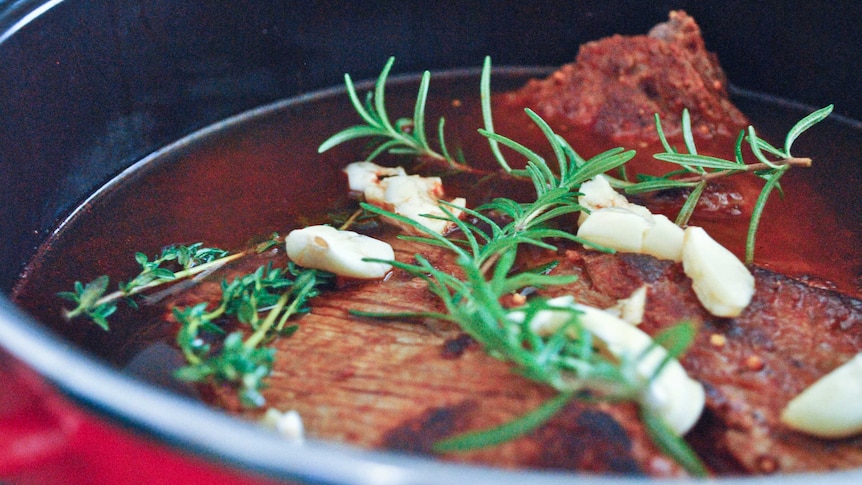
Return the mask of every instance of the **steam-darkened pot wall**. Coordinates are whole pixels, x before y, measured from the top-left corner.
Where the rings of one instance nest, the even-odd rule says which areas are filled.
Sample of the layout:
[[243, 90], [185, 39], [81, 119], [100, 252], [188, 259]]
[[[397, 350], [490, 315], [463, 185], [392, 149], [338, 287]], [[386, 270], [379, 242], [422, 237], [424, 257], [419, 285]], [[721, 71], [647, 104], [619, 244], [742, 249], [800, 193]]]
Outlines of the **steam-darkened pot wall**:
[[[337, 2], [256, 1], [252, 2], [78, 1], [64, 0], [5, 37], [0, 47], [0, 145], [0, 288], [7, 292], [39, 242], [72, 206], [121, 168], [170, 141], [228, 115], [302, 91], [339, 84], [345, 71], [359, 78], [374, 76], [390, 54], [398, 57], [397, 72], [479, 65], [483, 56], [490, 53], [497, 64], [558, 64], [572, 60], [580, 43], [614, 33], [641, 34], [675, 8], [684, 8], [700, 20], [709, 48], [716, 51], [735, 85], [819, 105], [834, 101], [839, 113], [862, 117], [858, 75], [862, 70], [862, 39], [854, 19], [862, 19], [862, 2], [832, 2], [828, 10], [819, 2], [654, 2], [648, 7], [645, 2]], [[9, 10], [1, 23], [8, 29], [38, 2], [4, 2]]]

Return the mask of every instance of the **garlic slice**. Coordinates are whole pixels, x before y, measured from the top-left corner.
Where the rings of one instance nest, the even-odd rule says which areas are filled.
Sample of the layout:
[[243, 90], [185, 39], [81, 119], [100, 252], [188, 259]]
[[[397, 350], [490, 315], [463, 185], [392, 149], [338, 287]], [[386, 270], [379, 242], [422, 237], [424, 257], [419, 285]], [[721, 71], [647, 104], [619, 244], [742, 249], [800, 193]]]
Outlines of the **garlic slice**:
[[[350, 190], [356, 192], [361, 192], [368, 203], [406, 217], [423, 225], [432, 231], [442, 234], [448, 231], [454, 224], [448, 221], [434, 218], [446, 216], [438, 204], [444, 194], [442, 180], [438, 177], [424, 177], [417, 175], [407, 175], [402, 167], [392, 168], [383, 167], [370, 162], [356, 162], [348, 165], [343, 171], [347, 174]], [[447, 209], [456, 217], [460, 217], [462, 211], [458, 207], [466, 207], [466, 198], [455, 198], [450, 202], [457, 207]], [[384, 219], [390, 223], [399, 227], [406, 232], [414, 234], [420, 233], [413, 226], [394, 219]]]
[[653, 221], [624, 207], [608, 207], [594, 210], [578, 228], [577, 236], [585, 240], [613, 249], [626, 252], [640, 253], [643, 247], [644, 236], [648, 229], [653, 225]]
[[648, 285], [643, 285], [637, 289], [627, 298], [618, 299], [616, 304], [604, 310], [632, 325], [638, 325], [642, 323], [645, 311]]
[[326, 270], [342, 276], [364, 279], [382, 278], [392, 269], [390, 264], [363, 261], [363, 257], [386, 260], [394, 260], [394, 250], [388, 243], [351, 231], [342, 231], [326, 225], [318, 225], [292, 231], [287, 236], [285, 242], [288, 257], [297, 264], [305, 267]]
[[644, 235], [642, 246], [642, 253], [651, 255], [661, 259], [671, 260], [677, 262], [682, 261], [682, 252], [684, 236], [684, 230], [679, 226], [662, 214], [654, 214], [652, 218], [654, 224], [648, 228]]
[[722, 317], [738, 317], [750, 302], [755, 292], [755, 281], [753, 276], [741, 261], [731, 252], [715, 241], [700, 227], [691, 226], [685, 229], [682, 256], [683, 270], [692, 280], [692, 287], [700, 302], [711, 314]]
[[[670, 359], [662, 368], [658, 375], [652, 376], [667, 357], [666, 350], [653, 342], [650, 336], [638, 328], [603, 310], [577, 303], [571, 295], [549, 299], [548, 305], [561, 308], [572, 308], [582, 312], [578, 319], [582, 326], [602, 342], [607, 351], [618, 358], [628, 357], [637, 360], [636, 369], [637, 376], [645, 383], [649, 382], [640, 398], [641, 404], [660, 416], [669, 427], [680, 435], [685, 434], [699, 419], [705, 404], [705, 393], [702, 384], [690, 378], [678, 360]], [[558, 330], [569, 318], [570, 312], [542, 310], [530, 320], [531, 330], [540, 335], [548, 336]], [[525, 317], [523, 311], [515, 310], [508, 314], [513, 321], [522, 322]]]
[[402, 167], [397, 167], [393, 168], [380, 166], [372, 162], [361, 161], [348, 164], [343, 170], [346, 174], [348, 178], [348, 184], [351, 191], [355, 192], [364, 193], [367, 188], [377, 184], [382, 178], [391, 176], [406, 175], [406, 173]]
[[862, 354], [857, 354], [855, 357], [827, 374], [807, 388], [789, 402], [782, 412], [779, 419], [790, 428], [821, 438], [843, 438], [862, 433], [862, 369]]
[[[625, 196], [615, 191], [604, 175], [598, 175], [582, 184], [578, 190], [580, 194], [578, 198], [578, 204], [589, 210], [591, 213], [599, 209], [613, 207], [631, 208], [633, 205], [640, 208], [633, 211], [644, 215], [642, 210], [649, 212], [646, 208], [632, 204], [628, 200]], [[579, 217], [579, 226], [588, 217], [587, 213], [582, 212]]]
[[293, 442], [298, 444], [303, 442], [305, 436], [304, 425], [301, 416], [297, 411], [293, 410], [282, 412], [275, 408], [270, 407], [260, 419], [260, 423], [266, 427], [275, 430], [283, 437]]
[[[683, 237], [683, 230], [664, 215], [651, 213], [646, 207], [629, 202], [625, 196], [615, 191], [604, 176], [600, 175], [582, 184], [580, 188], [579, 204], [588, 209], [590, 214], [582, 212], [579, 217], [579, 225], [578, 236], [588, 241], [621, 251], [642, 253], [677, 262], [681, 261], [681, 252]], [[644, 220], [636, 219], [631, 214], [639, 216]], [[632, 227], [624, 227], [630, 223]]]

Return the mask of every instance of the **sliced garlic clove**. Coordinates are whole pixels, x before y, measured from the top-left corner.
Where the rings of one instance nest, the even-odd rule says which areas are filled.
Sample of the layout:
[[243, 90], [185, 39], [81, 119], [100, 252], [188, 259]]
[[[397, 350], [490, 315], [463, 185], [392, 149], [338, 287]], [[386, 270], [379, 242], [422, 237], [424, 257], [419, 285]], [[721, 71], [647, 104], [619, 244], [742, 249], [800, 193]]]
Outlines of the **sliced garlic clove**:
[[329, 271], [342, 276], [363, 279], [382, 278], [391, 268], [390, 264], [363, 261], [363, 257], [386, 260], [394, 260], [394, 251], [388, 243], [350, 231], [340, 231], [330, 226], [320, 225], [291, 231], [286, 238], [285, 245], [289, 259], [302, 266]]
[[578, 237], [596, 244], [621, 251], [639, 253], [642, 249], [645, 232], [654, 224], [651, 220], [626, 208], [618, 207], [608, 207], [593, 211], [580, 226], [577, 233]]
[[755, 279], [745, 266], [735, 255], [711, 238], [702, 228], [691, 226], [685, 229], [682, 256], [683, 271], [692, 281], [692, 287], [700, 302], [711, 314], [722, 317], [734, 317], [740, 315], [751, 300], [755, 291]]
[[[699, 419], [705, 404], [705, 394], [702, 384], [690, 378], [678, 360], [670, 359], [662, 368], [660, 373], [653, 378], [655, 372], [668, 356], [664, 347], [654, 344], [650, 336], [638, 328], [603, 310], [576, 303], [571, 295], [550, 299], [548, 305], [563, 308], [573, 308], [583, 313], [579, 317], [580, 325], [603, 343], [607, 351], [618, 358], [626, 357], [637, 359], [636, 371], [639, 378], [646, 382], [652, 379], [640, 399], [641, 404], [660, 416], [668, 426], [680, 435], [685, 434]], [[542, 337], [551, 335], [569, 320], [570, 313], [562, 311], [542, 310], [535, 315], [530, 322], [531, 330]], [[509, 313], [509, 318], [518, 323], [523, 322], [525, 315], [523, 311], [515, 310]]]
[[364, 193], [368, 187], [372, 186], [378, 183], [381, 178], [390, 176], [403, 175], [407, 175], [402, 167], [389, 168], [381, 166], [371, 162], [362, 161], [349, 164], [342, 170], [346, 173], [350, 190], [354, 192]]
[[651, 255], [661, 259], [671, 260], [677, 262], [682, 261], [682, 251], [684, 236], [684, 230], [662, 214], [655, 214], [653, 217], [654, 224], [645, 232], [642, 249], [642, 253]]
[[[668, 426], [681, 436], [693, 427], [701, 415], [705, 402], [705, 394], [702, 384], [690, 378], [678, 360], [672, 358], [661, 368], [661, 372], [654, 377], [641, 399], [641, 404], [660, 416]], [[584, 312], [580, 320], [584, 328], [603, 341], [608, 351], [618, 357], [626, 356], [639, 359], [636, 368], [638, 375], [645, 380], [651, 378], [655, 372], [667, 357], [667, 352], [663, 347], [654, 344], [650, 336], [638, 328], [604, 311], [584, 305], [575, 305]]]
[[643, 285], [632, 293], [628, 298], [619, 299], [615, 305], [604, 310], [633, 325], [638, 325], [642, 323], [645, 312], [647, 292], [648, 285]]
[[[581, 184], [579, 190], [578, 204], [590, 211], [590, 213], [599, 209], [611, 207], [625, 207], [629, 205], [629, 202], [625, 196], [615, 191], [604, 175], [597, 175], [596, 177]], [[578, 224], [582, 224], [588, 215], [582, 211]]]
[[263, 426], [275, 430], [283, 437], [295, 443], [303, 443], [305, 434], [304, 425], [302, 419], [299, 413], [294, 410], [282, 412], [274, 408], [268, 408], [260, 421]]
[[818, 437], [834, 439], [848, 437], [862, 433], [862, 369], [862, 354], [857, 354], [854, 358], [830, 372], [814, 383], [790, 401], [782, 412], [780, 420], [790, 428]]
[[[445, 213], [439, 208], [439, 201], [443, 193], [442, 182], [439, 177], [422, 177], [415, 175], [400, 175], [383, 179], [379, 185], [381, 190], [366, 190], [365, 194], [366, 200], [375, 205], [385, 208], [419, 223], [431, 230], [441, 234], [446, 232], [451, 227], [452, 222], [427, 216], [445, 217]], [[393, 220], [391, 222], [402, 228], [406, 233], [416, 233], [415, 227]], [[452, 201], [456, 205], [464, 206], [466, 202], [462, 197]], [[456, 217], [460, 217], [461, 211], [453, 208], [449, 209]]]

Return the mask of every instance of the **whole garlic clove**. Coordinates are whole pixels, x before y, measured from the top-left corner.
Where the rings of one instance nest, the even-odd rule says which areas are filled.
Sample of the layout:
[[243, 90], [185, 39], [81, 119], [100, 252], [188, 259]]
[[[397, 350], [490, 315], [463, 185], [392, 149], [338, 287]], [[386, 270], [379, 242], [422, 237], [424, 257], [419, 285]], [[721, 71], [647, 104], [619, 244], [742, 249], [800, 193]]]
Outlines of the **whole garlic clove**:
[[755, 292], [755, 281], [753, 276], [741, 261], [731, 252], [715, 241], [700, 227], [691, 226], [685, 229], [682, 254], [682, 261], [684, 272], [692, 281], [692, 287], [700, 302], [711, 314], [722, 317], [735, 317], [740, 315], [750, 302]]
[[791, 428], [817, 437], [833, 439], [848, 437], [862, 433], [862, 369], [862, 354], [857, 354], [854, 358], [830, 372], [807, 388], [788, 403], [782, 412], [780, 418], [782, 422]]
[[285, 246], [290, 259], [301, 266], [329, 271], [342, 276], [363, 279], [383, 278], [391, 269], [391, 265], [384, 263], [363, 261], [364, 257], [385, 260], [394, 260], [394, 251], [388, 243], [351, 231], [342, 231], [329, 226], [319, 225], [291, 231], [285, 239]]

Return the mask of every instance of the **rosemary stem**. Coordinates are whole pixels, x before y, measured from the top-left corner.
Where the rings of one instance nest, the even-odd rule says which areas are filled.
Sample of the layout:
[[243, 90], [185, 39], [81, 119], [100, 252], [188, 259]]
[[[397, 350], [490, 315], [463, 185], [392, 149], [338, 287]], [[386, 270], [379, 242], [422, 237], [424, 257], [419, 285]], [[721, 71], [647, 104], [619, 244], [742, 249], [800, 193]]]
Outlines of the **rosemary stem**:
[[[769, 166], [765, 163], [755, 163], [742, 166], [737, 170], [724, 170], [712, 172], [707, 172], [697, 175], [675, 179], [677, 182], [696, 182], [707, 181], [728, 176], [739, 173], [752, 172], [774, 168]], [[802, 167], [811, 167], [812, 163], [812, 158], [806, 158], [790, 157], [774, 162], [780, 167], [791, 167], [795, 166]]]

